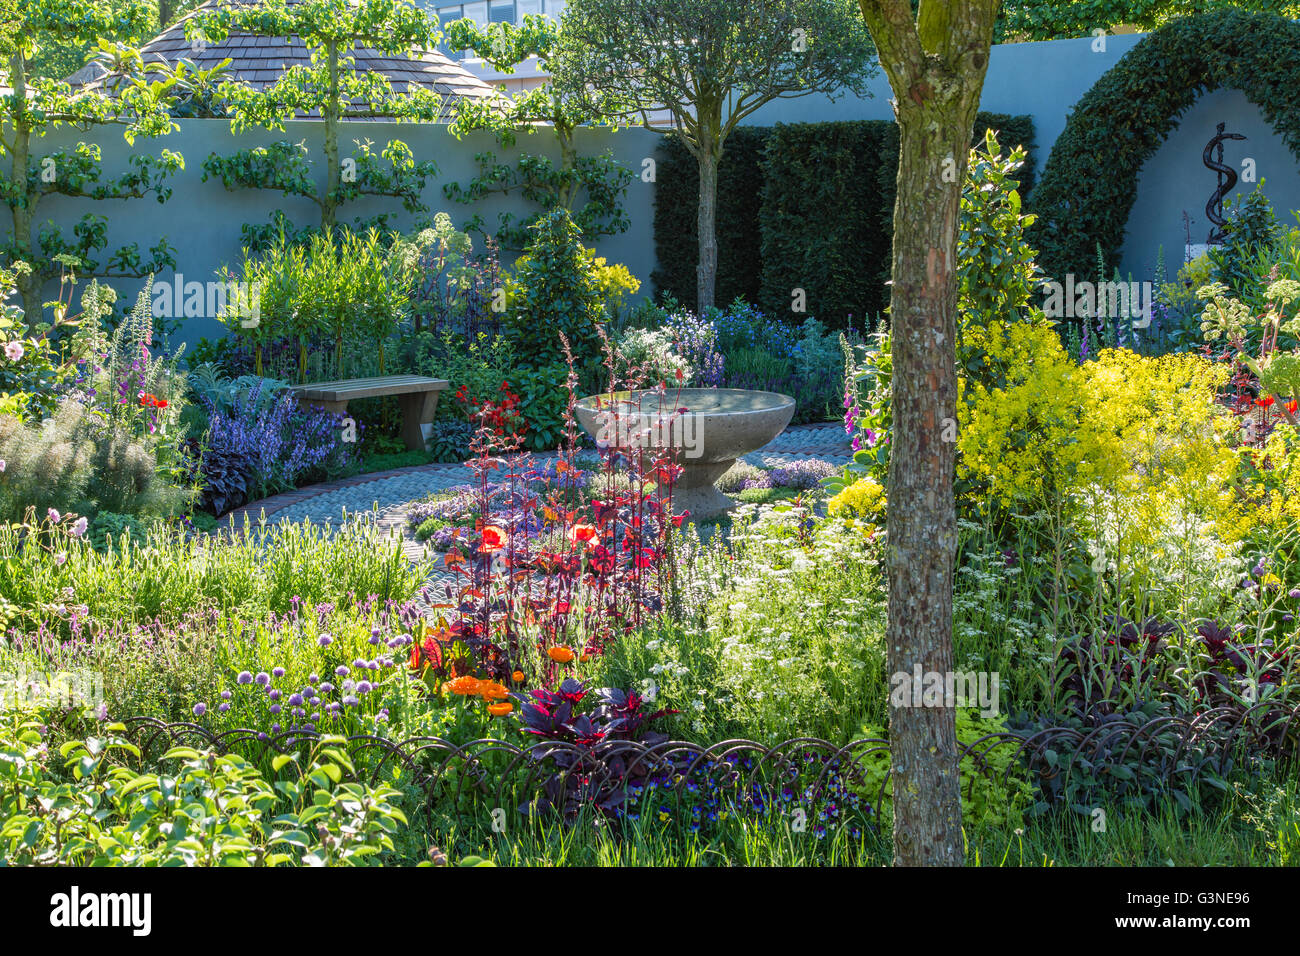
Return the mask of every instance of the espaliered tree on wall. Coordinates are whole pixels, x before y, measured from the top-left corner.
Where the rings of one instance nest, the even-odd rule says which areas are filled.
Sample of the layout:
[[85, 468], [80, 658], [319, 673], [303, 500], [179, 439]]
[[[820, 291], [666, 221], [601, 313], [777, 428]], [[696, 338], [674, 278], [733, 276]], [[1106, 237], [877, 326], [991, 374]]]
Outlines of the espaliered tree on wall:
[[[236, 134], [254, 126], [283, 132], [285, 121], [310, 114], [322, 119], [325, 189], [316, 186], [313, 163], [305, 146], [280, 140], [270, 146], [241, 150], [225, 158], [214, 153], [204, 162], [204, 177], [217, 176], [227, 189], [254, 188], [273, 190], [312, 201], [320, 210], [319, 225], [296, 231], [279, 211], [269, 226], [245, 227], [245, 243], [262, 248], [283, 229], [287, 233], [332, 232], [342, 206], [365, 195], [397, 198], [409, 213], [427, 212], [420, 198], [427, 179], [438, 172], [434, 162], [416, 162], [408, 145], [393, 138], [377, 153], [368, 140], [359, 140], [346, 176], [340, 149], [341, 123], [346, 119], [438, 120], [447, 114], [445, 96], [418, 85], [399, 92], [382, 73], [355, 70], [354, 47], [361, 46], [392, 56], [433, 49], [440, 34], [424, 12], [407, 0], [267, 0], [258, 4], [224, 4], [202, 9], [186, 23], [186, 37], [192, 40], [219, 43], [235, 32], [267, 37], [299, 37], [310, 51], [310, 65], [294, 64], [262, 90], [240, 81], [227, 81], [219, 87], [221, 102]], [[386, 216], [380, 216], [363, 225], [385, 226]]]
[[[1092, 275], [1098, 268], [1097, 250], [1100, 245], [1106, 272], [1117, 266], [1127, 220], [1136, 198], [1138, 175], [1144, 163], [1159, 149], [1182, 115], [1203, 92], [1222, 87], [1238, 89], [1255, 105], [1300, 160], [1300, 103], [1295, 94], [1295, 65], [1300, 59], [1300, 24], [1277, 16], [1231, 11], [1174, 21], [1140, 41], [1078, 101], [1057, 140], [1028, 204], [1039, 219], [1029, 232], [1029, 241], [1039, 249], [1039, 262], [1048, 277]], [[1097, 157], [1105, 157], [1105, 175], [1097, 175]]]
[[[595, 156], [580, 156], [575, 141], [576, 130], [583, 125], [616, 125], [617, 109], [612, 104], [593, 109], [586, 99], [574, 100], [550, 82], [518, 93], [506, 104], [465, 99], [457, 102], [451, 132], [458, 137], [476, 129], [492, 131], [503, 149], [514, 147], [519, 132], [535, 133], [541, 124], [550, 128], [557, 140], [560, 158], [558, 166], [545, 156], [524, 153], [514, 166], [498, 162], [492, 153], [478, 153], [479, 175], [466, 186], [448, 182], [443, 193], [456, 202], [473, 203], [492, 193], [508, 194], [515, 191], [540, 207], [534, 215], [517, 221], [509, 211], [500, 214], [494, 237], [507, 248], [521, 249], [533, 238], [529, 228], [554, 208], [565, 208], [586, 239], [624, 232], [630, 226], [621, 202], [634, 175], [606, 150]], [[550, 18], [528, 14], [519, 25], [502, 21], [483, 26], [468, 18], [454, 21], [446, 26], [446, 43], [452, 50], [471, 50], [500, 73], [511, 74], [526, 60], [537, 56], [540, 68], [546, 72], [559, 39], [559, 25]], [[483, 229], [481, 217], [475, 216], [465, 229]]]
[[[717, 264], [716, 221], [717, 168], [729, 136], [744, 119], [772, 100], [818, 93], [865, 93], [872, 47], [848, 0], [569, 0], [563, 17], [559, 43], [550, 62], [556, 85], [575, 101], [586, 100], [592, 110], [680, 137], [699, 165], [697, 308], [701, 311], [714, 305]], [[671, 127], [654, 124], [652, 117], [664, 108], [670, 112]]]
[[153, 14], [149, 3], [112, 4], [101, 0], [18, 0], [19, 25], [3, 49], [10, 94], [0, 98], [0, 191], [10, 219], [0, 262], [14, 273], [27, 323], [34, 325], [42, 321], [41, 289], [66, 268], [82, 276], [139, 278], [174, 264], [164, 238], [144, 256], [136, 242], [107, 253], [107, 218], [93, 213], [85, 214], [67, 237], [50, 222], [39, 223], [41, 201], [53, 195], [96, 200], [132, 199], [152, 196], [162, 203], [171, 195], [165, 181], [184, 165], [181, 154], [164, 149], [156, 156], [137, 151], [129, 157], [129, 169], [115, 178], [103, 179], [100, 146], [84, 141], [42, 153], [42, 137], [59, 129], [122, 126], [127, 141], [166, 134], [175, 127], [168, 112], [180, 87], [175, 72], [144, 76], [139, 54], [104, 41], [100, 49], [109, 71], [102, 92], [75, 91], [64, 81], [32, 74], [31, 65], [44, 43], [57, 41], [70, 45], [138, 32]]
[[[914, 16], [911, 0], [860, 0], [861, 10], [894, 93], [900, 147], [894, 221], [891, 317], [893, 433], [889, 467], [886, 559], [888, 584], [887, 665], [890, 674], [953, 674], [953, 570], [957, 539], [954, 495], [958, 278], [956, 257], [962, 187], [968, 163], [968, 150], [986, 72], [999, 0], [921, 0]], [[897, 865], [960, 865], [963, 859], [958, 756], [953, 701], [943, 706], [901, 706], [891, 697], [890, 720], [891, 777], [894, 800], [894, 852]]]

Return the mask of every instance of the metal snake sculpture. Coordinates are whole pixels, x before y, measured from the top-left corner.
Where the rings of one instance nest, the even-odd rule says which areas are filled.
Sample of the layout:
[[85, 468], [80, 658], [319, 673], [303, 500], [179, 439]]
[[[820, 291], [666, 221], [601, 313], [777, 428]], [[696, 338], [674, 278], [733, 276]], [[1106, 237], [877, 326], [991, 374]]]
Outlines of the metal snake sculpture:
[[[1217, 134], [1207, 144], [1203, 152], [1203, 162], [1206, 167], [1216, 172], [1218, 177], [1218, 187], [1205, 206], [1207, 218], [1213, 225], [1207, 240], [1210, 245], [1223, 242], [1225, 221], [1222, 210], [1222, 200], [1236, 185], [1238, 178], [1236, 170], [1232, 167], [1223, 163], [1223, 141], [1228, 139], [1237, 140], [1246, 140], [1246, 136], [1235, 133], [1225, 133], [1225, 123], [1221, 122], [1216, 126]], [[1217, 158], [1211, 156], [1217, 147]]]

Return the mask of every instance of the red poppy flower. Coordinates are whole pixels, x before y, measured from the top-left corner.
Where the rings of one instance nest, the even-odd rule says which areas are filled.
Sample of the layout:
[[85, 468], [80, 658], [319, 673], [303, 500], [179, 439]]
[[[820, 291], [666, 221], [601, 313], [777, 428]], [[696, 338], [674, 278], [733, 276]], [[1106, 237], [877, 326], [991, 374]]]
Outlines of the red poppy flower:
[[487, 524], [482, 531], [482, 543], [479, 550], [485, 553], [490, 553], [501, 549], [506, 546], [507, 538], [506, 533], [503, 529]]
[[580, 543], [584, 544], [593, 540], [597, 534], [597, 530], [595, 526], [587, 524], [576, 524], [570, 531], [570, 540], [576, 544]]

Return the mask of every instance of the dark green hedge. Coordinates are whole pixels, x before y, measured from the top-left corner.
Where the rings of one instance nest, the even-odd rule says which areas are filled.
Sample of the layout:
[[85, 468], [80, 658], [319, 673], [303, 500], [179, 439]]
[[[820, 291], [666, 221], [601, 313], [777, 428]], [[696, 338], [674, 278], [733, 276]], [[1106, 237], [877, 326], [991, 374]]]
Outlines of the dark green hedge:
[[[769, 129], [764, 127], [738, 127], [728, 138], [719, 168], [716, 234], [719, 246], [716, 302], [725, 305], [740, 296], [751, 302], [757, 301], [761, 275], [756, 266], [760, 256], [760, 235], [757, 227], [762, 190], [760, 163]], [[698, 259], [697, 220], [699, 180], [697, 162], [676, 137], [665, 137], [658, 152], [654, 206], [654, 235], [657, 264], [651, 278], [657, 299], [668, 293], [693, 310], [696, 302], [696, 270]]]
[[1048, 159], [1041, 181], [1027, 206], [1040, 217], [1028, 233], [1029, 242], [1040, 250], [1039, 263], [1049, 276], [1094, 275], [1099, 243], [1109, 268], [1117, 265], [1128, 217], [1136, 197], [1137, 177], [1145, 161], [1157, 151], [1184, 112], [1200, 94], [1223, 86], [1239, 89], [1258, 109], [1300, 159], [1300, 97], [1296, 95], [1297, 65], [1300, 61], [1300, 25], [1275, 15], [1228, 11], [1175, 20], [1140, 41], [1078, 101]]
[[[898, 146], [897, 126], [891, 121], [851, 121], [810, 124], [780, 124], [773, 128], [741, 127], [729, 137], [719, 170], [718, 217], [719, 268], [716, 301], [724, 305], [739, 296], [797, 321], [804, 316], [790, 313], [792, 289], [803, 288], [808, 312], [834, 327], [871, 322], [887, 305]], [[657, 266], [652, 276], [656, 297], [669, 293], [690, 307], [696, 291], [698, 172], [695, 160], [676, 139], [669, 137], [661, 145], [657, 167], [654, 222]], [[997, 129], [1004, 147], [1023, 143], [1030, 151], [1021, 193], [1032, 184], [1034, 127], [1030, 116], [980, 113], [971, 142], [982, 142], [987, 128]]]
[[[803, 317], [790, 312], [793, 290], [800, 287], [806, 294], [807, 315], [815, 315], [833, 327], [843, 327], [851, 320], [860, 329], [887, 307], [899, 142], [896, 124], [884, 121], [776, 125], [768, 140], [764, 165], [764, 190], [760, 221], [763, 240], [760, 304], [771, 312], [798, 320]], [[979, 113], [971, 142], [981, 144], [988, 128], [996, 130], [1003, 146], [1024, 145], [1031, 152], [1023, 172], [1022, 193], [1032, 185], [1034, 130], [1031, 116]]]

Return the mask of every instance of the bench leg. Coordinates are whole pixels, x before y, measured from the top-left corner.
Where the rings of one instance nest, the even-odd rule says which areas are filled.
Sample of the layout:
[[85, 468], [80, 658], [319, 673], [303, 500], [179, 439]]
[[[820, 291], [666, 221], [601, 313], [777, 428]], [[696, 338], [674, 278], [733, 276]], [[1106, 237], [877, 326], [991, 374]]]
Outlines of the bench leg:
[[402, 394], [399, 398], [402, 415], [402, 437], [407, 448], [411, 450], [425, 450], [426, 445], [421, 426], [433, 421], [438, 402], [438, 391]]
[[348, 404], [348, 400], [338, 401], [326, 401], [310, 399], [298, 396], [298, 400], [301, 405], [310, 405], [318, 407], [328, 412], [342, 415], [346, 414]]

